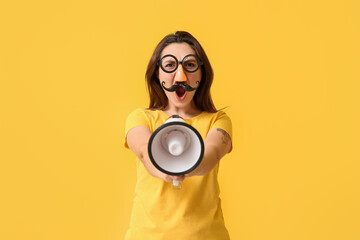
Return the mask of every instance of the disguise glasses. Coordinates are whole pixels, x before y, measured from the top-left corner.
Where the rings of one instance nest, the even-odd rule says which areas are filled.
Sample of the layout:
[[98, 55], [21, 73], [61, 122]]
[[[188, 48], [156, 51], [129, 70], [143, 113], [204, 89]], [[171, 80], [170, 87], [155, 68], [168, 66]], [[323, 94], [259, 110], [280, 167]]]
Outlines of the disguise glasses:
[[165, 73], [172, 73], [176, 71], [180, 63], [181, 64], [182, 64], [184, 70], [187, 72], [191, 73], [196, 72], [203, 63], [200, 60], [196, 55], [190, 54], [184, 57], [182, 61], [178, 61], [178, 59], [174, 56], [170, 54], [163, 56], [159, 62], [157, 63]]

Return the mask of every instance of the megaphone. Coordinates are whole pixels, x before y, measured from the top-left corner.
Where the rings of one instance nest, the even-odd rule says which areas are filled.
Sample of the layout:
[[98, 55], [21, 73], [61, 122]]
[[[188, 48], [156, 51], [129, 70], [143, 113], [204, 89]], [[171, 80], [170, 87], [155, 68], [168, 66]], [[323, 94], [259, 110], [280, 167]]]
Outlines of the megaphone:
[[[177, 115], [173, 115], [162, 125], [153, 132], [148, 143], [148, 154], [153, 165], [160, 171], [169, 175], [175, 175], [175, 176], [187, 174], [194, 170], [200, 163], [204, 154], [204, 142], [199, 132], [193, 127], [185, 122], [182, 118]], [[181, 188], [180, 182], [174, 180], [171, 187], [177, 189]]]

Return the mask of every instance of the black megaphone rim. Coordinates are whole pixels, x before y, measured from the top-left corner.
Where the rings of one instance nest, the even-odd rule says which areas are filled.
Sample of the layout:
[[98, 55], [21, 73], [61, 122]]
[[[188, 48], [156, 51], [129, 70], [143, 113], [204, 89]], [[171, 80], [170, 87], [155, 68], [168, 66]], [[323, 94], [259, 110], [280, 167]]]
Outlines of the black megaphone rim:
[[[148, 153], [151, 161], [156, 168], [162, 172], [169, 175], [177, 176], [186, 174], [192, 172], [201, 162], [203, 158], [204, 152], [204, 143], [202, 138], [199, 132], [192, 126], [184, 122], [170, 122], [162, 125], [155, 130], [152, 134], [149, 140], [148, 147]], [[167, 171], [158, 165], [153, 157], [151, 149], [152, 143], [156, 135], [163, 129], [172, 125], [181, 125], [186, 127], [192, 130], [197, 136], [200, 142], [201, 148], [201, 152], [199, 157], [194, 166], [189, 169], [185, 171], [176, 173]]]

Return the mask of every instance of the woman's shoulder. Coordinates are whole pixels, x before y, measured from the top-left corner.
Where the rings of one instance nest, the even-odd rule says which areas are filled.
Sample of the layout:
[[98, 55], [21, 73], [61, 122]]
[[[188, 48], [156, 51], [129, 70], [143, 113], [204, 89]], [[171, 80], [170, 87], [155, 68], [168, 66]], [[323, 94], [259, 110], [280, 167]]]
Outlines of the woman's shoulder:
[[154, 111], [154, 109], [142, 108], [138, 107], [140, 108], [136, 108], [130, 112], [130, 114], [134, 113], [138, 113], [151, 114], [156, 114], [157, 112], [161, 112], [160, 111], [155, 109]]
[[222, 109], [219, 110], [215, 112], [209, 112], [203, 111], [201, 115], [205, 118], [210, 118], [214, 119], [223, 118], [227, 118], [231, 119], [230, 118], [226, 112]]
[[145, 114], [145, 109], [143, 108], [137, 108], [135, 109], [130, 111], [128, 115], [128, 117], [136, 116], [140, 116]]
[[160, 110], [144, 108], [137, 108], [133, 110], [129, 113], [129, 116], [138, 116], [145, 117], [150, 119], [153, 118], [157, 118], [158, 116], [163, 114], [164, 113]]

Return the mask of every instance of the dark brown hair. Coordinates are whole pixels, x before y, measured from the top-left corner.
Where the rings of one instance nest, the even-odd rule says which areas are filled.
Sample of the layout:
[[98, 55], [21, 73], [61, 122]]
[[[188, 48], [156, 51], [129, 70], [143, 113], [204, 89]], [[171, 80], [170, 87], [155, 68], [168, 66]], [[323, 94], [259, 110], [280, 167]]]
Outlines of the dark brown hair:
[[212, 84], [213, 80], [213, 71], [205, 52], [200, 44], [190, 33], [183, 31], [178, 31], [174, 34], [170, 34], [164, 37], [159, 43], [156, 47], [152, 56], [148, 64], [146, 74], [145, 76], [150, 98], [149, 109], [158, 109], [163, 110], [167, 106], [168, 100], [163, 90], [157, 77], [158, 66], [157, 64], [160, 58], [162, 52], [164, 48], [168, 45], [172, 43], [187, 43], [195, 50], [196, 54], [200, 59], [203, 63], [202, 68], [202, 78], [200, 82], [200, 85], [196, 92], [194, 96], [194, 100], [196, 107], [202, 111], [213, 112], [211, 113], [217, 112], [212, 100], [210, 92], [210, 88]]

